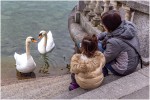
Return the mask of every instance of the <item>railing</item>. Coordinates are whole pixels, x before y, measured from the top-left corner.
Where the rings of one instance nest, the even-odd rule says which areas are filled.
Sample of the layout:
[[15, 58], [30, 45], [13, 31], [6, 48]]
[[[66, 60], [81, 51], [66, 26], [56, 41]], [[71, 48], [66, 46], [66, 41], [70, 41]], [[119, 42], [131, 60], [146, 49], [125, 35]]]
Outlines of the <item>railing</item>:
[[[105, 12], [110, 11], [108, 10], [112, 9], [120, 11], [120, 13], [124, 12], [124, 16], [121, 17], [124, 18], [124, 19], [129, 21], [133, 21], [135, 10], [137, 10], [141, 12], [149, 14], [149, 7], [148, 5], [144, 5], [144, 2], [143, 4], [139, 1], [124, 1], [108, 0], [102, 0], [104, 1], [96, 0], [97, 1], [93, 0], [89, 1], [85, 0], [85, 1], [79, 1], [80, 4], [82, 2], [82, 5], [79, 5], [78, 10], [83, 12], [84, 14], [84, 16], [86, 16], [88, 20], [92, 23], [94, 27], [96, 27], [100, 25], [101, 25], [101, 21], [100, 16], [101, 15]], [[84, 5], [85, 8], [83, 8], [83, 3]], [[146, 2], [145, 0], [145, 3], [146, 4], [149, 4], [147, 3]]]

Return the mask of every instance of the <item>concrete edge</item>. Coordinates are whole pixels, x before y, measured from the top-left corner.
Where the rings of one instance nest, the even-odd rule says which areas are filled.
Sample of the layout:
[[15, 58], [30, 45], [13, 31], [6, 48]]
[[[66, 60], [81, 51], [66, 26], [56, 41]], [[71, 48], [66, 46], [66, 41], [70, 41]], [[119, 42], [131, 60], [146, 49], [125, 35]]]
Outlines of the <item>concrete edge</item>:
[[150, 62], [149, 56], [148, 58], [142, 57], [142, 64], [146, 66], [148, 66]]

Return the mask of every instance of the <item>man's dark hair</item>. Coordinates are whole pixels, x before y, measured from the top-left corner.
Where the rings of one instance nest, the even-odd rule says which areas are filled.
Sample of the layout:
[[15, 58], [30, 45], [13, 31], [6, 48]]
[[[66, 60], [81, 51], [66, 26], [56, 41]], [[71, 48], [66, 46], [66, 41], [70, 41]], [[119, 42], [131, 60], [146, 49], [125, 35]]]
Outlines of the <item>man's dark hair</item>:
[[101, 16], [102, 22], [102, 24], [106, 27], [109, 32], [110, 32], [114, 31], [118, 26], [119, 28], [119, 24], [120, 25], [122, 21], [121, 22], [121, 17], [118, 11], [114, 10], [109, 10], [111, 11], [106, 12]]
[[84, 54], [88, 57], [92, 57], [94, 54], [97, 49], [98, 51], [98, 41], [96, 35], [95, 34], [93, 35], [88, 35], [83, 38], [81, 46], [82, 52]]

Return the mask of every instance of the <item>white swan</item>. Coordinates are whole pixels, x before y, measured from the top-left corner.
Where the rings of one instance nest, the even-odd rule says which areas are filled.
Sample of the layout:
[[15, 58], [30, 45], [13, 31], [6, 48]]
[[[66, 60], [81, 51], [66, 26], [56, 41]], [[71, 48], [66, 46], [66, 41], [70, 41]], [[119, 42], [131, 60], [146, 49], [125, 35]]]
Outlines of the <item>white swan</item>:
[[42, 54], [48, 53], [48, 52], [52, 51], [52, 50], [55, 46], [55, 44], [53, 38], [52, 33], [50, 30], [47, 34], [47, 32], [43, 30], [41, 32], [40, 30], [39, 37], [40, 38], [42, 38], [40, 42], [38, 44], [38, 51]]
[[16, 68], [19, 72], [26, 73], [32, 72], [36, 67], [36, 62], [35, 64], [34, 60], [30, 54], [30, 50], [29, 47], [31, 42], [38, 42], [32, 37], [30, 36], [26, 38], [26, 43], [25, 41], [26, 47], [26, 53], [20, 55], [19, 53], [18, 55], [15, 51], [14, 57], [16, 61]]

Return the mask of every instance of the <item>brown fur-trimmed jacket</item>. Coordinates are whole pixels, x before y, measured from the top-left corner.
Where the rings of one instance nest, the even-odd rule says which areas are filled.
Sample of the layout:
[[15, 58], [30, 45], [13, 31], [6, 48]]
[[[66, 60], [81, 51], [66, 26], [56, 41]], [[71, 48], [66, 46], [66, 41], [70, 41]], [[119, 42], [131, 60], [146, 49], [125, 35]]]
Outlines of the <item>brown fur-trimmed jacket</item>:
[[100, 51], [96, 51], [94, 55], [94, 56], [89, 58], [82, 54], [74, 54], [72, 58], [71, 59], [71, 67], [70, 71], [71, 73], [75, 73], [75, 77], [76, 81], [81, 88], [88, 89], [92, 89], [98, 87], [102, 82], [104, 78], [102, 71], [103, 66], [104, 68], [105, 63], [105, 59], [104, 55]]

